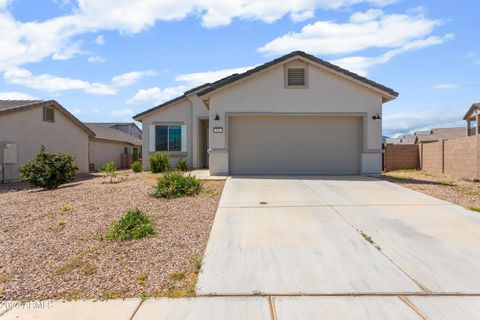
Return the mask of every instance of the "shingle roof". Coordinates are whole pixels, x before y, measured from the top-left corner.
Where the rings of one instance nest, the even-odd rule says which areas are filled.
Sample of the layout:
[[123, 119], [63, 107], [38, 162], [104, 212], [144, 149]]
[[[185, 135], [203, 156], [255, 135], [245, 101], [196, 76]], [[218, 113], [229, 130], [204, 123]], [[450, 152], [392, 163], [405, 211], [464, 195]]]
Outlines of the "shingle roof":
[[386, 140], [386, 144], [399, 144], [401, 142], [401, 138], [387, 138]]
[[434, 128], [431, 130], [431, 134], [418, 136], [418, 142], [427, 142], [443, 140], [450, 139], [460, 138], [466, 136], [466, 128], [462, 127], [455, 127], [453, 128]]
[[138, 114], [132, 117], [139, 121], [139, 116], [140, 117], [168, 106], [183, 99], [188, 95], [195, 92], [200, 96], [203, 96], [216, 90], [224, 86], [240, 80], [265, 69], [294, 57], [299, 56], [305, 59], [310, 60], [327, 68], [370, 86], [380, 90], [393, 97], [396, 97], [400, 94], [392, 89], [354, 73], [302, 51], [295, 51], [247, 71], [239, 74], [233, 74], [212, 83], [207, 83], [194, 88], [187, 91], [182, 95], [173, 99], [156, 106]]
[[95, 133], [95, 138], [98, 139], [113, 141], [118, 142], [123, 142], [128, 143], [134, 145], [141, 145], [142, 141], [130, 135], [119, 130], [100, 125], [96, 123], [85, 123], [86, 126]]
[[65, 108], [56, 101], [54, 100], [0, 100], [0, 116], [10, 113], [46, 106], [54, 107], [82, 129], [90, 136], [95, 136], [94, 132], [91, 130]]

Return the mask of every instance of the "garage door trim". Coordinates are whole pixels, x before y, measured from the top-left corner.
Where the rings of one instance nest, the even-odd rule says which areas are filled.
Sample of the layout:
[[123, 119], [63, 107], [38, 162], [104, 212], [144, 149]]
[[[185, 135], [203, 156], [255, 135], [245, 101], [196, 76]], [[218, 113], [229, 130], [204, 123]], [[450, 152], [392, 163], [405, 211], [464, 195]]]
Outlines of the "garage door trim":
[[228, 168], [229, 174], [232, 174], [232, 152], [229, 150], [231, 142], [233, 138], [231, 130], [234, 130], [231, 127], [230, 121], [236, 117], [273, 117], [273, 118], [280, 117], [308, 117], [308, 116], [321, 118], [332, 117], [343, 118], [341, 117], [350, 118], [358, 118], [360, 126], [361, 133], [359, 148], [360, 155], [366, 151], [366, 138], [367, 113], [363, 112], [355, 113], [297, 113], [280, 113], [272, 112], [268, 113], [262, 112], [233, 112], [225, 114], [225, 134], [225, 151], [229, 154], [228, 159]]

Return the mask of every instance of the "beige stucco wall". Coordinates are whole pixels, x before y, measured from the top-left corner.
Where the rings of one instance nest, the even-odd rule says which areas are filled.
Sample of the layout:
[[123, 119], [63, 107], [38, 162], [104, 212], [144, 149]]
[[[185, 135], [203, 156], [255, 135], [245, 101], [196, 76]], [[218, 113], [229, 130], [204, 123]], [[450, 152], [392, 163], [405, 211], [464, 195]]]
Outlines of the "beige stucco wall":
[[150, 125], [165, 124], [178, 124], [187, 126], [187, 150], [186, 154], [182, 153], [171, 153], [171, 159], [172, 165], [175, 165], [176, 161], [181, 158], [185, 158], [190, 168], [193, 164], [192, 132], [192, 104], [188, 99], [184, 99], [170, 106], [161, 109], [153, 113], [142, 119], [142, 130], [143, 134], [142, 145], [142, 158], [144, 169], [149, 171], [149, 157], [151, 153], [149, 148], [150, 142], [150, 130], [149, 132]]
[[124, 149], [128, 147], [128, 153], [133, 155], [133, 146], [131, 145], [118, 142], [107, 141], [95, 139], [90, 139], [89, 148], [90, 159], [90, 163], [93, 163], [95, 171], [101, 170], [103, 165], [107, 162], [113, 160], [118, 168], [121, 168], [121, 154], [124, 153]]
[[[228, 115], [237, 113], [266, 114], [278, 113], [291, 114], [362, 114], [364, 118], [364, 143], [362, 155], [362, 174], [379, 174], [381, 169], [381, 120], [373, 120], [372, 117], [378, 112], [381, 116], [382, 110], [382, 97], [380, 93], [369, 89], [364, 86], [331, 73], [311, 64], [308, 64], [308, 86], [304, 89], [297, 89], [285, 88], [284, 79], [284, 65], [279, 65], [265, 72], [259, 73], [252, 78], [241, 81], [232, 86], [218, 91], [210, 96], [210, 127], [224, 127], [224, 133], [210, 133], [210, 171], [214, 174], [228, 174]], [[217, 122], [213, 119], [217, 113], [220, 118]]]
[[5, 171], [7, 179], [17, 180], [19, 177], [18, 169], [24, 163], [33, 158], [34, 155], [40, 151], [41, 145], [45, 145], [47, 152], [60, 152], [73, 155], [79, 168], [79, 173], [88, 172], [88, 134], [76, 124], [66, 117], [59, 111], [55, 110], [55, 122], [43, 122], [43, 108], [38, 108], [6, 114], [0, 116], [0, 141], [16, 142], [17, 146], [18, 163], [15, 165], [9, 165]]

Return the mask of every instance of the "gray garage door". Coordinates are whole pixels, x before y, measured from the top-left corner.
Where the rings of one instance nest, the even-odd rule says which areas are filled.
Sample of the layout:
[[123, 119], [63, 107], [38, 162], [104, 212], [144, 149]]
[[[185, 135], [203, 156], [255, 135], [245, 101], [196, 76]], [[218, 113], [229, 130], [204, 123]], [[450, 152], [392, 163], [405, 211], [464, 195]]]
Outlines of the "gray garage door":
[[363, 134], [362, 122], [360, 117], [326, 116], [231, 116], [229, 120], [229, 155], [230, 174], [360, 174], [360, 156], [362, 148]]

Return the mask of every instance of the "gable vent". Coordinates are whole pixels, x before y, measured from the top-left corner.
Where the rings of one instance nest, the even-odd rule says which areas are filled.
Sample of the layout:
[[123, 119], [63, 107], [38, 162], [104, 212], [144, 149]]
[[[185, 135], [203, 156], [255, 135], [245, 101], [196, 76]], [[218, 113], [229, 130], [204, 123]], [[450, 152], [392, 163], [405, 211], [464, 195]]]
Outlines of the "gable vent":
[[289, 68], [287, 74], [288, 78], [287, 82], [288, 86], [305, 86], [305, 69], [303, 68]]

